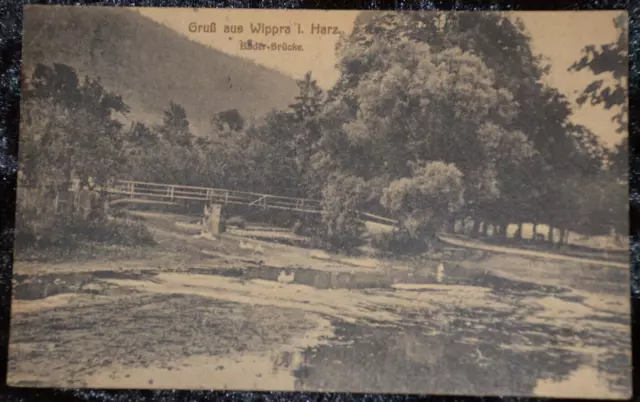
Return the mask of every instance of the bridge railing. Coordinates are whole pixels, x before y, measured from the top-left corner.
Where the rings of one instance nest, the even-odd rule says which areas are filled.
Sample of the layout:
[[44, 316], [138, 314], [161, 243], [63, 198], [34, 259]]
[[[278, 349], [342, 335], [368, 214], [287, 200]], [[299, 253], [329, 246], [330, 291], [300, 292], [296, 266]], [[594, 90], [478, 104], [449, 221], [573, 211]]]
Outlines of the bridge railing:
[[364, 221], [370, 221], [386, 225], [396, 225], [398, 222], [395, 220], [377, 215], [372, 214], [364, 212], [358, 211], [357, 214], [358, 218]]
[[[227, 204], [246, 205], [261, 208], [277, 209], [316, 214], [322, 213], [322, 206], [319, 200], [274, 195], [214, 188], [131, 181], [125, 181], [119, 180], [107, 189], [108, 192], [133, 197], [147, 197], [169, 201], [182, 200], [190, 200], [212, 202], [225, 205]], [[358, 219], [388, 225], [396, 225], [397, 221], [384, 217], [364, 212], [357, 211]]]
[[289, 210], [311, 213], [321, 213], [321, 204], [317, 200], [273, 195], [214, 188], [191, 186], [175, 185], [132, 181], [118, 181], [107, 190], [111, 193], [126, 195], [133, 197], [145, 197], [160, 198], [168, 200], [189, 200], [206, 201], [227, 204], [249, 205], [266, 208]]

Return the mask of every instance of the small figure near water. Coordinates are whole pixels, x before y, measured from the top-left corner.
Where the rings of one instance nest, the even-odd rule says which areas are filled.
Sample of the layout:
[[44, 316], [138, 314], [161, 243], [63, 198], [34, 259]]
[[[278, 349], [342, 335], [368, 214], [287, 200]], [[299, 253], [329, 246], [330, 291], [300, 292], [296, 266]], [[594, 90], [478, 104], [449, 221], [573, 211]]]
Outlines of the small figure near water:
[[287, 274], [286, 270], [282, 270], [277, 279], [279, 283], [292, 283], [294, 280], [294, 276], [295, 276], [293, 271], [290, 272], [290, 274]]
[[438, 283], [442, 283], [444, 279], [445, 269], [444, 265], [441, 261], [437, 268], [436, 273], [436, 280]]
[[253, 244], [248, 242], [242, 241], [241, 241], [239, 245], [240, 248], [243, 249], [247, 250], [251, 250], [258, 253], [262, 253], [264, 252], [264, 248], [259, 244]]

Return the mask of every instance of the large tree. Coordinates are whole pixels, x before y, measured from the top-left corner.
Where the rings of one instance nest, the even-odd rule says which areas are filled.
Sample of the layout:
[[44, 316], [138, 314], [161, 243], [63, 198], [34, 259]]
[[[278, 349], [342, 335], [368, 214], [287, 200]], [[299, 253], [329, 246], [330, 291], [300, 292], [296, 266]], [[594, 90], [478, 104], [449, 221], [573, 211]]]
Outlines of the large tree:
[[222, 137], [226, 137], [234, 133], [238, 133], [244, 129], [246, 122], [244, 118], [236, 108], [219, 112], [213, 117], [211, 123], [214, 130]]
[[[596, 216], [610, 228], [613, 227], [618, 234], [628, 234], [628, 187], [629, 151], [628, 122], [628, 61], [629, 54], [628, 19], [625, 14], [621, 14], [612, 20], [617, 32], [617, 38], [609, 43], [599, 45], [593, 44], [585, 47], [582, 51], [583, 56], [570, 67], [569, 71], [589, 71], [594, 74], [595, 78], [583, 91], [578, 100], [578, 104], [600, 105], [606, 109], [616, 111], [612, 119], [617, 125], [617, 132], [623, 135], [620, 141], [611, 149], [606, 152], [605, 158], [609, 163], [599, 175], [597, 181], [592, 181], [595, 185], [590, 186], [594, 194], [601, 194], [606, 191], [607, 196], [596, 197], [597, 200], [606, 200], [606, 202], [590, 202], [583, 206], [584, 213]], [[591, 225], [591, 231], [598, 230]]]
[[584, 104], [588, 102], [593, 105], [600, 105], [609, 110], [618, 109], [612, 119], [618, 124], [618, 132], [626, 133], [628, 124], [628, 97], [627, 93], [628, 63], [628, 49], [629, 45], [628, 30], [628, 19], [625, 14], [619, 14], [613, 22], [618, 34], [614, 42], [598, 45], [588, 45], [582, 50], [583, 56], [570, 67], [569, 71], [577, 71], [588, 70], [598, 77], [585, 88], [578, 100], [578, 104]]
[[248, 128], [244, 134], [238, 137], [247, 139], [245, 146], [246, 158], [259, 182], [258, 187], [263, 191], [283, 195], [319, 198], [322, 190], [322, 182], [313, 179], [311, 168], [311, 160], [316, 151], [321, 134], [319, 117], [322, 105], [324, 93], [313, 79], [311, 73], [307, 73], [304, 79], [298, 81], [299, 93], [287, 110], [271, 112], [260, 125]]
[[295, 98], [295, 102], [289, 106], [290, 111], [294, 125], [293, 138], [293, 145], [295, 152], [295, 159], [298, 172], [302, 177], [306, 176], [310, 167], [310, 163], [311, 155], [316, 151], [316, 147], [320, 137], [320, 128], [317, 118], [321, 110], [324, 97], [324, 93], [312, 76], [311, 72], [307, 72], [303, 80], [298, 80], [299, 93]]
[[482, 221], [491, 223], [504, 235], [508, 223], [532, 222], [566, 226], [575, 210], [571, 209], [573, 201], [563, 192], [564, 184], [578, 177], [597, 175], [604, 152], [591, 133], [570, 123], [571, 107], [565, 96], [543, 82], [549, 68], [531, 50], [531, 41], [521, 21], [502, 13], [443, 13], [435, 12], [391, 13], [365, 13], [358, 18], [352, 34], [342, 40], [337, 49], [341, 76], [329, 95], [324, 114], [326, 124], [319, 151], [314, 157], [316, 169], [326, 173], [339, 169], [364, 179], [378, 194], [394, 180], [412, 177], [410, 162], [442, 161], [454, 165], [462, 174], [465, 192], [465, 204], [457, 217], [471, 216], [476, 224]]
[[190, 130], [190, 124], [185, 110], [183, 106], [172, 101], [164, 112], [162, 125], [157, 128], [158, 131], [164, 140], [171, 145], [181, 147], [188, 147], [192, 145], [193, 141], [193, 135]]
[[[515, 98], [525, 77], [539, 93], [543, 90], [534, 83], [543, 73], [536, 58], [532, 56], [526, 35], [513, 36], [520, 31], [509, 19], [498, 14], [488, 16], [433, 13], [384, 13], [376, 15], [366, 14], [357, 21], [352, 35], [344, 39], [338, 48], [340, 79], [329, 95], [325, 115], [342, 123], [334, 123], [326, 130], [322, 143], [324, 147], [317, 159], [322, 162], [325, 170], [332, 164], [383, 188], [391, 181], [412, 175], [409, 162], [440, 161], [453, 164], [464, 174], [466, 213], [476, 215], [487, 212], [500, 198], [522, 193], [522, 188], [504, 184], [528, 176], [520, 171], [535, 166], [531, 161], [537, 153], [534, 140], [529, 134], [531, 123], [519, 122], [521, 107]], [[493, 41], [503, 42], [498, 47]]]
[[121, 123], [115, 118], [115, 114], [125, 114], [130, 110], [120, 97], [104, 89], [99, 80], [86, 77], [82, 81], [73, 68], [60, 64], [50, 66], [38, 64], [23, 91], [23, 103], [21, 147], [21, 161], [22, 169], [26, 176], [39, 184], [65, 188], [74, 177], [86, 180], [90, 177], [99, 183], [118, 173], [125, 160], [125, 133]]

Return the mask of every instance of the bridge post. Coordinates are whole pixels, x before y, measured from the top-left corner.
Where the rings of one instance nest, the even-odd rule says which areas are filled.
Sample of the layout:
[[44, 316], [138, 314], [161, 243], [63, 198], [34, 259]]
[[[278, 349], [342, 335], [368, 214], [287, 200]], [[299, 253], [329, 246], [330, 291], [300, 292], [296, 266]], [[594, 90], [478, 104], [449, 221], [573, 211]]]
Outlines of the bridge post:
[[212, 235], [216, 235], [224, 232], [224, 228], [221, 215], [222, 209], [222, 205], [213, 203], [209, 204], [205, 204], [204, 209], [204, 230]]

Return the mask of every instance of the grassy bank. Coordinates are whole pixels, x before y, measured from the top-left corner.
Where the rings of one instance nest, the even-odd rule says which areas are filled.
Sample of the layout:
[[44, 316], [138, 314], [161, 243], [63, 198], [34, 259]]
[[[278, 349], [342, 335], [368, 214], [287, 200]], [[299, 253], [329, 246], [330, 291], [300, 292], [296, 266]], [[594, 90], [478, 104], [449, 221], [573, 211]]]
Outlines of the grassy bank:
[[18, 258], [25, 260], [43, 260], [52, 261], [68, 259], [89, 259], [102, 257], [110, 255], [129, 256], [143, 255], [144, 250], [155, 245], [152, 233], [143, 221], [127, 216], [84, 216], [80, 214], [63, 214], [43, 215], [31, 210], [18, 212], [16, 217], [15, 234], [15, 251]]

